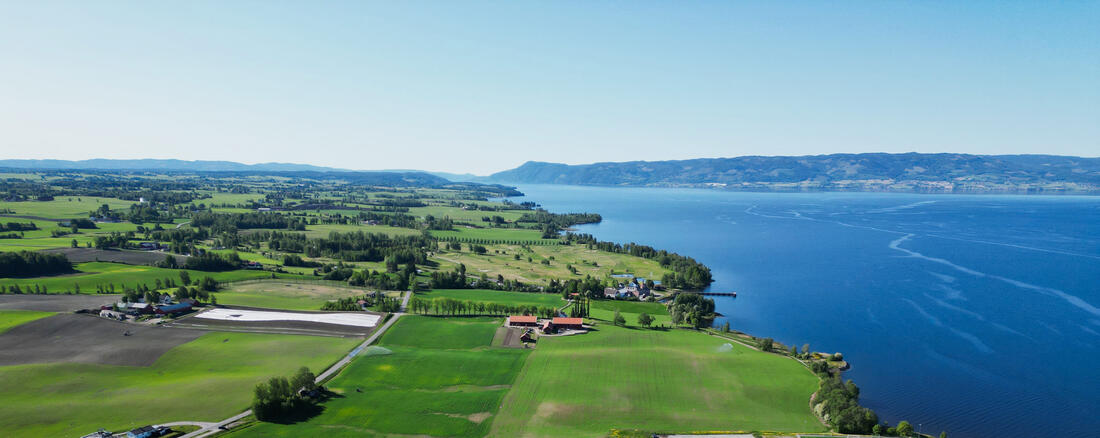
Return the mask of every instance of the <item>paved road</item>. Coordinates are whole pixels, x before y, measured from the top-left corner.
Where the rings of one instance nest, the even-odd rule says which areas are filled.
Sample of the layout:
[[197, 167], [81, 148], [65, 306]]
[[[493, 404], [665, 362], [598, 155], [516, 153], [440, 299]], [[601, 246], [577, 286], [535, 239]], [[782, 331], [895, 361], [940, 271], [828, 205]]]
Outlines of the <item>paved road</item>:
[[[351, 362], [357, 354], [374, 342], [402, 316], [404, 315], [412, 293], [404, 293], [400, 311], [396, 313], [385, 323], [376, 330], [350, 353], [316, 377], [315, 382], [320, 384], [338, 372], [345, 366]], [[198, 438], [210, 436], [220, 431], [221, 427], [226, 427], [252, 414], [252, 410], [248, 410], [217, 423], [185, 422], [166, 423], [161, 425], [198, 425], [200, 429], [182, 436], [181, 438]]]
[[189, 221], [185, 222], [182, 223], [178, 224], [177, 224], [175, 228], [178, 229], [185, 225], [189, 224], [191, 222]]

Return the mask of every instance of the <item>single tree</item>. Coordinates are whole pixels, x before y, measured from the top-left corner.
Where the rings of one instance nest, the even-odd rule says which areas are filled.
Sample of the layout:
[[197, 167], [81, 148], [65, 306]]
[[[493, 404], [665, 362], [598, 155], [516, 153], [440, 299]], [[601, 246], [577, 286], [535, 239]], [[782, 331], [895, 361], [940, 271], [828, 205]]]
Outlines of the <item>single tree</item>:
[[898, 435], [904, 437], [910, 437], [913, 433], [913, 428], [909, 422], [904, 420], [900, 421], [896, 427], [896, 431]]
[[616, 309], [614, 315], [614, 320], [613, 318], [614, 325], [619, 326], [625, 326], [626, 322], [625, 318], [621, 315], [618, 309]]
[[637, 320], [640, 325], [647, 328], [651, 326], [654, 321], [653, 317], [646, 313], [642, 313], [638, 315]]

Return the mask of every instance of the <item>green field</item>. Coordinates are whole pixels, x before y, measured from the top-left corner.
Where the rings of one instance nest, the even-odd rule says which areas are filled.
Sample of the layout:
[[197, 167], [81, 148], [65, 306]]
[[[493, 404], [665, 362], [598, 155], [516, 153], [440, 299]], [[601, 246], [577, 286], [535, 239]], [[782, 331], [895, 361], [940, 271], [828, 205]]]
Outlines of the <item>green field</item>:
[[307, 366], [316, 371], [323, 369], [340, 358], [359, 341], [355, 339], [304, 336], [231, 333], [209, 333], [196, 340], [173, 348], [150, 367], [138, 367], [69, 363], [23, 365], [0, 367], [0, 420], [6, 436], [34, 437], [79, 436], [102, 427], [112, 430], [121, 430], [143, 425], [182, 420], [217, 421], [246, 409], [251, 401], [252, 387], [271, 376], [290, 374], [300, 366]]
[[258, 423], [229, 435], [236, 437], [269, 437], [312, 436], [349, 437], [385, 435], [478, 437], [486, 434], [502, 399], [530, 350], [489, 348], [494, 332], [501, 322], [500, 318], [473, 318], [453, 319], [407, 316], [397, 322], [381, 339], [380, 346], [390, 350], [393, 354], [361, 356], [325, 386], [340, 395], [324, 403], [324, 413], [305, 422], [289, 425]]
[[[153, 287], [155, 280], [170, 278], [178, 282], [180, 270], [160, 268], [148, 266], [101, 262], [88, 262], [74, 265], [79, 273], [57, 276], [22, 278], [10, 278], [0, 279], [0, 285], [10, 286], [16, 284], [21, 287], [39, 285], [44, 286], [52, 293], [75, 290], [74, 284], [79, 284], [82, 293], [96, 293], [96, 285], [114, 284], [118, 293], [122, 293], [122, 284], [132, 287], [143, 283]], [[270, 278], [271, 272], [248, 270], [242, 270], [222, 272], [207, 272], [187, 270], [193, 280], [199, 280], [208, 275], [218, 281], [231, 281], [258, 278]]]
[[54, 315], [56, 313], [50, 312], [31, 311], [21, 310], [0, 310], [0, 335], [11, 328], [35, 320]]
[[[589, 275], [603, 280], [618, 282], [624, 279], [610, 277], [614, 274], [632, 274], [639, 277], [659, 280], [667, 271], [657, 261], [629, 255], [594, 250], [581, 245], [486, 245], [489, 253], [482, 255], [473, 254], [463, 245], [463, 251], [437, 250], [435, 257], [441, 270], [449, 270], [461, 263], [467, 265], [467, 272], [473, 274], [484, 273], [490, 277], [502, 276], [530, 283], [547, 281], [552, 278], [560, 279], [579, 278]], [[566, 268], [571, 265], [578, 271], [575, 275]], [[491, 231], [505, 231], [500, 228]], [[543, 263], [545, 259], [549, 265]]]
[[557, 243], [559, 239], [542, 239], [542, 231], [526, 229], [498, 228], [467, 228], [459, 227], [454, 230], [446, 231], [439, 231], [435, 230], [431, 231], [432, 235], [439, 238], [455, 238], [461, 241], [474, 240], [520, 242], [542, 242]]
[[735, 343], [729, 348], [722, 339], [686, 330], [659, 331], [615, 327], [608, 324], [600, 324], [597, 331], [578, 336], [542, 337], [503, 403], [503, 408], [493, 426], [490, 436], [519, 437], [603, 436], [613, 428], [666, 432], [713, 431], [759, 431], [816, 432], [825, 431], [808, 406], [809, 397], [817, 388], [818, 379], [799, 363], [780, 356], [754, 351]]
[[566, 304], [559, 294], [500, 291], [481, 289], [439, 289], [428, 292], [418, 292], [417, 296], [424, 299], [445, 298], [450, 298], [465, 301], [496, 303], [510, 305], [534, 305], [542, 307], [560, 307]]
[[671, 318], [664, 304], [653, 302], [625, 301], [611, 300], [594, 300], [590, 302], [591, 317], [609, 322], [613, 320], [615, 310], [618, 310], [626, 320], [628, 326], [638, 326], [637, 321], [637, 315], [643, 313], [647, 313], [655, 319], [653, 325], [657, 326], [662, 324], [671, 325]]
[[[83, 196], [61, 196], [52, 201], [43, 202], [37, 201], [7, 202], [0, 202], [0, 209], [11, 209], [14, 215], [36, 216], [53, 219], [69, 219], [82, 217], [87, 218], [90, 211], [96, 210], [106, 203], [113, 210], [127, 210], [132, 205], [138, 202], [122, 200], [115, 198], [107, 198]], [[9, 219], [3, 219], [6, 223]], [[20, 219], [10, 219], [15, 221]]]

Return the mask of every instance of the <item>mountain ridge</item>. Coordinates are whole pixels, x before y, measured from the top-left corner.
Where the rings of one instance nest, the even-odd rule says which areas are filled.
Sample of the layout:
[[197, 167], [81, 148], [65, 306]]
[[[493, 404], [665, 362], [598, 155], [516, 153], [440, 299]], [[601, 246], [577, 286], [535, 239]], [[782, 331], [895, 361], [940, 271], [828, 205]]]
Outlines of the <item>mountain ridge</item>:
[[795, 156], [752, 156], [655, 161], [606, 162], [577, 165], [530, 161], [516, 168], [492, 174], [486, 179], [493, 182], [654, 187], [708, 187], [738, 190], [785, 191], [884, 191], [913, 192], [1069, 192], [1100, 193], [1100, 158], [1047, 155], [983, 155], [944, 153], [931, 154], [917, 153], [862, 153]]

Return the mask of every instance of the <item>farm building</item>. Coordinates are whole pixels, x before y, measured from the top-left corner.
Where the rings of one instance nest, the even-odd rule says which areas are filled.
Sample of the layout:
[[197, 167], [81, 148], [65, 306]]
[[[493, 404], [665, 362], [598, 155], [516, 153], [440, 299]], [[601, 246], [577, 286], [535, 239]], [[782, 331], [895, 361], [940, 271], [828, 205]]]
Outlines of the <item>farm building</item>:
[[127, 432], [126, 435], [127, 438], [148, 438], [156, 436], [159, 436], [157, 429], [150, 425], [133, 429]]
[[581, 318], [556, 317], [551, 320], [552, 325], [560, 329], [583, 329], [583, 319]]
[[185, 303], [180, 303], [176, 304], [157, 306], [155, 309], [155, 313], [161, 315], [183, 313], [188, 312], [192, 310], [192, 305]]
[[516, 315], [518, 316], [508, 316], [508, 325], [514, 327], [535, 327], [537, 324], [537, 316]]

